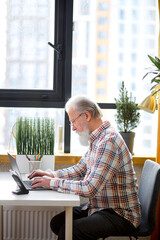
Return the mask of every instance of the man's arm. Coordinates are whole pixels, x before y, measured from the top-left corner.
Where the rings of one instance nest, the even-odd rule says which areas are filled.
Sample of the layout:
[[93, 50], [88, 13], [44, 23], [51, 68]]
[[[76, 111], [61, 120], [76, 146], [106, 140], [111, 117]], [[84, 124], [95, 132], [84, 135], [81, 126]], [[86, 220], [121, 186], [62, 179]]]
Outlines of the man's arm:
[[85, 157], [87, 156], [87, 152], [85, 155], [85, 156], [80, 159], [79, 163], [68, 168], [60, 169], [62, 170], [52, 171], [48, 171], [36, 170], [31, 173], [28, 177], [30, 179], [37, 177], [41, 177], [45, 176], [53, 178], [57, 178], [72, 179], [81, 179], [85, 174], [86, 170], [86, 166]]
[[120, 167], [119, 160], [119, 156], [117, 151], [115, 154], [115, 147], [113, 143], [110, 143], [106, 145], [108, 145], [108, 149], [105, 149], [105, 152], [103, 147], [98, 149], [96, 156], [95, 154], [95, 159], [94, 163], [91, 168], [90, 172], [85, 176], [83, 180], [73, 180], [57, 178], [51, 180], [50, 185], [51, 188], [60, 192], [77, 194], [84, 197], [88, 197], [90, 198], [94, 197], [97, 193], [98, 192], [102, 190], [106, 184], [112, 177], [119, 168]]
[[83, 178], [85, 176], [86, 170], [86, 164], [85, 157], [86, 155], [80, 159], [79, 163], [68, 168], [66, 168], [55, 171], [52, 172], [55, 179], [56, 178], [71, 179], [75, 179], [79, 180]]

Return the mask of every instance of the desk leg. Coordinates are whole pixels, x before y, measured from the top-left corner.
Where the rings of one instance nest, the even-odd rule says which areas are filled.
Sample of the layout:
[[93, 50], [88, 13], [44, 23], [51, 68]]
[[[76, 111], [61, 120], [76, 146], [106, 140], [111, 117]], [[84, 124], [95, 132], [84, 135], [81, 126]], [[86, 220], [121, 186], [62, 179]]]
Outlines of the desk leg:
[[0, 239], [3, 240], [3, 207], [4, 206], [0, 205]]
[[65, 207], [65, 213], [66, 211], [65, 218], [65, 240], [72, 240], [72, 224], [73, 226], [72, 219], [72, 207]]

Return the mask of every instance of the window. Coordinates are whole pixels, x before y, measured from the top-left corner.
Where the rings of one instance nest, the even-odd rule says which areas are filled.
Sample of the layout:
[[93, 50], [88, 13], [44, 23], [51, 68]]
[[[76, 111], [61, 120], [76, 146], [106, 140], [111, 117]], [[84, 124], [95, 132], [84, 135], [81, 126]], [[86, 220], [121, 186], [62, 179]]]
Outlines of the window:
[[119, 76], [123, 77], [121, 76], [123, 76], [123, 69], [122, 68], [118, 68], [118, 72]]
[[101, 31], [99, 32], [98, 33], [98, 38], [102, 39], [106, 39], [107, 37], [107, 32]]
[[148, 24], [146, 27], [145, 32], [146, 30], [146, 34], [152, 35], [153, 33], [153, 36], [156, 32], [156, 29], [154, 25], [152, 24]]
[[138, 17], [138, 13], [137, 9], [132, 9], [132, 19], [136, 21], [137, 20], [139, 16]]
[[107, 18], [105, 17], [99, 17], [98, 19], [98, 23], [101, 25], [106, 25], [107, 23]]
[[[64, 127], [64, 140], [65, 152], [75, 152], [77, 145], [82, 155], [79, 144], [75, 145], [76, 141], [68, 123], [68, 118], [64, 111], [64, 105], [67, 99], [72, 95], [81, 94], [85, 94], [95, 99], [103, 109], [104, 114], [104, 118], [110, 120], [115, 127], [114, 117], [115, 111], [114, 97], [117, 95], [123, 79], [127, 88], [136, 98], [137, 103], [143, 100], [148, 93], [143, 81], [141, 80], [149, 63], [147, 55], [158, 55], [158, 4], [156, 0], [143, 0], [99, 0], [97, 5], [97, 0], [36, 0], [32, 1], [10, 0], [5, 0], [1, 2], [0, 15], [0, 31], [1, 35], [0, 42], [0, 61], [1, 65], [0, 72], [1, 76], [0, 85], [1, 126], [0, 149], [4, 144], [8, 145], [8, 135], [5, 133], [11, 129], [16, 116], [26, 110], [26, 114], [52, 114], [58, 118], [57, 122]], [[143, 152], [148, 153], [155, 152], [156, 145], [150, 139], [156, 139], [156, 114], [151, 116], [146, 113], [141, 112], [141, 121], [140, 125], [136, 130], [136, 140], [135, 153]], [[150, 126], [151, 132], [145, 132], [144, 126]], [[56, 47], [55, 51], [47, 42], [53, 43]], [[145, 141], [150, 141], [147, 146], [143, 145]]]
[[125, 18], [125, 13], [124, 9], [120, 9], [119, 12], [119, 18], [122, 20], [126, 19]]
[[131, 47], [134, 49], [138, 47], [138, 40], [135, 38], [134, 37], [131, 41]]
[[132, 34], [136, 35], [138, 32], [138, 25], [136, 24], [132, 24], [131, 29]]
[[135, 53], [131, 53], [131, 62], [136, 62], [137, 60], [137, 55]]
[[14, 126], [17, 120], [17, 118], [22, 116], [25, 117], [50, 117], [54, 119], [55, 133], [55, 150], [59, 149], [58, 148], [58, 129], [60, 126], [64, 126], [64, 118], [65, 120], [64, 113], [64, 109], [52, 108], [23, 108], [18, 108], [14, 107], [6, 108], [1, 107], [0, 110], [1, 122], [0, 147], [0, 151], [1, 155], [2, 153], [6, 154], [8, 150], [11, 153], [15, 153], [16, 147], [16, 143], [13, 134], [15, 135], [15, 130]]
[[104, 74], [98, 74], [98, 76], [97, 76], [99, 81], [105, 81], [106, 77], [106, 75]]
[[146, 14], [148, 17], [150, 21], [155, 21], [156, 20], [154, 10], [150, 10], [150, 8]]
[[[0, 62], [3, 67], [0, 71], [2, 77], [0, 83], [0, 106], [51, 107], [57, 106], [57, 101], [60, 108], [64, 106], [65, 98], [64, 88], [66, 80], [69, 82], [70, 74], [67, 74], [66, 67], [71, 66], [71, 47], [68, 43], [72, 35], [72, 30], [70, 26], [72, 25], [72, 12], [67, 4], [72, 5], [72, 1], [70, 0], [66, 3], [64, 0], [58, 1], [47, 0], [21, 1], [6, 0], [2, 2], [1, 12], [0, 31], [2, 38]], [[54, 48], [47, 44], [50, 42], [54, 45]], [[67, 58], [70, 59], [66, 61]]]
[[119, 33], [123, 34], [125, 32], [125, 28], [124, 24], [120, 23], [119, 26]]
[[[72, 0], [43, 0], [25, 1], [17, 0], [3, 0], [0, 10], [0, 32], [1, 36], [0, 43], [0, 59], [1, 67], [0, 72], [1, 76], [0, 83], [0, 109], [2, 117], [0, 144], [1, 151], [6, 153], [9, 149], [9, 137], [15, 119], [26, 110], [26, 114], [34, 116], [39, 115], [39, 116], [48, 115], [49, 112], [52, 112], [52, 116], [58, 116], [59, 120], [58, 123], [64, 126], [64, 119], [68, 120], [64, 113], [64, 104], [71, 94], [69, 90], [71, 83], [71, 66], [72, 44]], [[67, 132], [69, 128], [66, 127], [64, 133], [64, 139], [66, 139]], [[54, 48], [47, 44], [49, 42], [53, 44]], [[67, 142], [69, 142], [67, 137]]]
[[119, 53], [118, 60], [119, 58], [119, 62], [125, 61], [124, 60], [124, 54], [123, 53]]
[[103, 88], [98, 88], [97, 91], [97, 95], [104, 96], [105, 94], [105, 89]]
[[79, 10], [79, 11], [81, 15], [88, 15], [90, 10], [90, 6], [89, 5], [90, 1], [82, 0], [79, 2], [80, 7]]
[[[80, 43], [83, 35], [83, 39], [86, 32], [82, 31], [82, 26], [84, 26], [87, 22], [89, 35], [88, 34], [87, 49], [88, 53], [81, 63], [81, 54], [74, 55], [77, 47], [78, 47], [77, 51], [82, 52], [86, 49], [85, 42], [80, 45], [76, 45], [76, 40], [73, 35], [72, 84], [72, 96], [75, 91], [80, 94], [82, 93], [82, 89], [76, 87], [81, 85], [79, 77], [76, 81], [74, 71], [76, 65], [76, 69], [86, 66], [85, 93], [89, 96], [97, 101], [104, 110], [104, 118], [110, 120], [112, 124], [116, 127], [114, 119], [115, 109], [114, 100], [115, 96], [118, 96], [118, 91], [121, 86], [121, 82], [125, 80], [125, 85], [130, 93], [132, 91], [132, 95], [136, 97], [136, 102], [140, 103], [150, 92], [145, 85], [145, 82], [141, 80], [145, 73], [145, 69], [149, 66], [148, 54], [155, 56], [158, 55], [158, 2], [155, 0], [147, 0], [121, 0], [115, 1], [99, 0], [97, 5], [97, 0], [90, 0], [90, 7], [91, 11], [83, 18], [78, 18], [75, 10], [77, 7], [77, 1], [74, 1], [73, 21], [79, 26], [74, 33], [77, 34], [81, 31], [79, 38]], [[141, 124], [135, 129], [136, 133], [136, 136], [134, 149], [136, 154], [145, 152], [147, 154], [155, 153], [156, 149], [156, 146], [151, 139], [156, 139], [157, 124], [156, 119], [156, 113], [150, 116], [150, 114], [141, 111]], [[71, 146], [72, 152], [81, 151], [80, 146], [75, 146], [76, 138], [74, 133], [71, 133]], [[105, 2], [107, 7], [103, 12], [100, 6], [100, 4]], [[107, 36], [106, 39], [100, 38], [100, 32], [103, 32], [103, 36]], [[146, 130], [148, 127], [151, 129], [147, 134]]]
[[105, 54], [106, 54], [107, 50], [107, 46], [105, 45], [98, 45], [98, 53]]
[[124, 47], [124, 40], [125, 39], [121, 38], [119, 40], [119, 47], [122, 48]]
[[80, 65], [82, 66], [74, 66], [73, 69], [73, 83], [75, 87], [74, 88], [72, 94], [74, 95], [78, 95], [79, 93], [79, 89], [81, 89], [81, 94], [87, 94], [87, 90], [86, 92], [87, 86], [87, 76], [88, 72], [87, 71], [87, 67], [84, 65]]
[[106, 61], [104, 60], [98, 60], [97, 66], [101, 68], [103, 68], [108, 67], [106, 65]]
[[98, 9], [101, 11], [106, 11], [108, 8], [108, 2], [100, 2], [98, 5]]

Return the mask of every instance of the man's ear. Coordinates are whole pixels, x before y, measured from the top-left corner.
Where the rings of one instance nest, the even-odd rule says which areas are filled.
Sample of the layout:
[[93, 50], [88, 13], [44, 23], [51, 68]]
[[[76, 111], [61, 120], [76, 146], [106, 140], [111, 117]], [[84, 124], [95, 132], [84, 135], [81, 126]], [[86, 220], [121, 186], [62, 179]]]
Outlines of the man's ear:
[[90, 112], [89, 111], [85, 111], [84, 113], [86, 121], [90, 122], [89, 121], [91, 120], [92, 116]]

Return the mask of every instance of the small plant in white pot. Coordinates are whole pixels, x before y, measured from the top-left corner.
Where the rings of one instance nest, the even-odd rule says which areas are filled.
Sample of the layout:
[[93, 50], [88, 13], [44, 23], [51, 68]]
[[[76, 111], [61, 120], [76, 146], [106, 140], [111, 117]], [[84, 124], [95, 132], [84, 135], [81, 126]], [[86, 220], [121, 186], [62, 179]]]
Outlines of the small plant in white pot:
[[123, 80], [122, 85], [119, 91], [119, 98], [115, 98], [115, 101], [117, 112], [115, 116], [116, 118], [117, 127], [126, 143], [129, 149], [129, 150], [133, 155], [133, 147], [135, 134], [132, 130], [136, 128], [140, 122], [140, 114], [138, 106], [135, 101], [137, 100], [131, 96], [133, 95], [131, 93], [129, 97], [129, 95], [127, 90], [125, 87], [124, 82]]
[[[32, 164], [34, 170], [34, 166], [38, 165], [44, 170], [50, 168], [54, 171], [54, 120], [49, 118], [27, 118], [19, 117], [16, 123], [16, 142], [17, 156], [16, 158], [21, 172], [24, 173], [29, 172], [29, 166]], [[33, 165], [32, 161], [38, 161]]]

